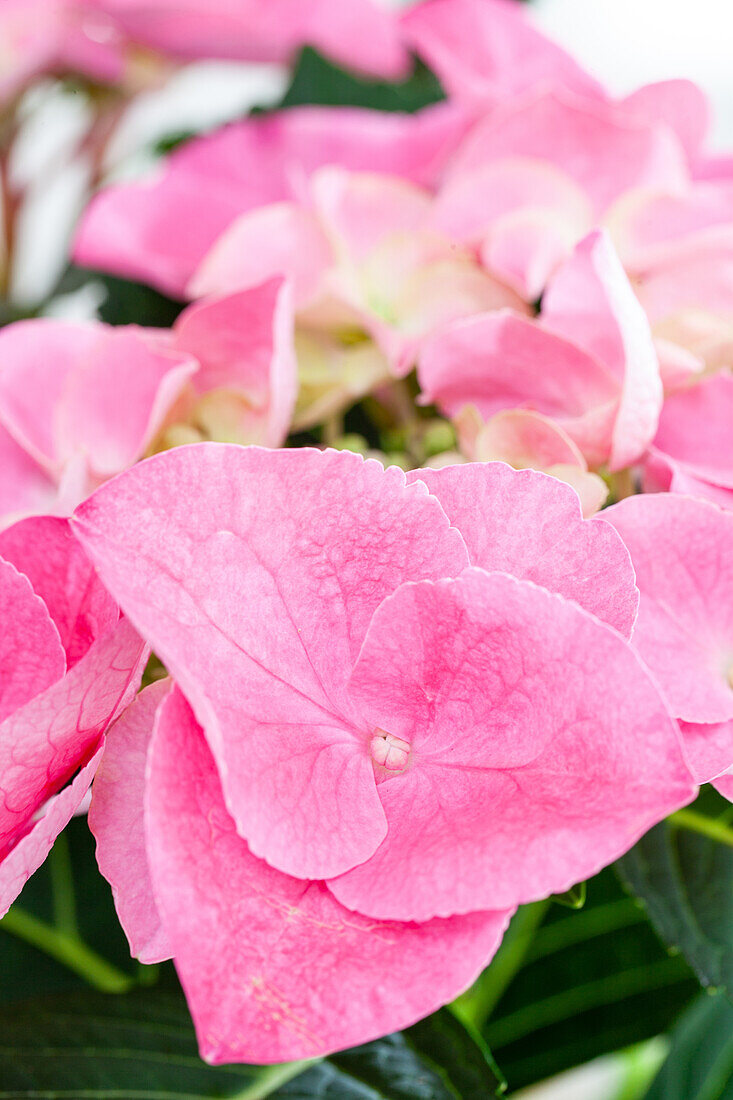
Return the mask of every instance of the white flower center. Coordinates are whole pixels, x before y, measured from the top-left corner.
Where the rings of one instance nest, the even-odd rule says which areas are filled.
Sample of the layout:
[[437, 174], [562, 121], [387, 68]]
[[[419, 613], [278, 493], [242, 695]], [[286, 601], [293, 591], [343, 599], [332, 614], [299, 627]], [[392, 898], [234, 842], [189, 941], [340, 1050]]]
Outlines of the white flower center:
[[376, 729], [371, 739], [370, 748], [374, 763], [391, 771], [400, 771], [404, 769], [408, 762], [410, 751], [410, 746], [408, 742], [381, 729]]

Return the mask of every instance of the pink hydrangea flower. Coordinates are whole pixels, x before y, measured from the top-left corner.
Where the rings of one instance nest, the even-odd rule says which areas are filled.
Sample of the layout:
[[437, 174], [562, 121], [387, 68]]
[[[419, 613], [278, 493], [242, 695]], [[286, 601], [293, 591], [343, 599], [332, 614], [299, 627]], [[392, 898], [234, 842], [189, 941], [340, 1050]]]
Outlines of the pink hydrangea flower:
[[50, 72], [74, 72], [102, 82], [115, 82], [123, 76], [123, 43], [114, 25], [102, 12], [93, 12], [84, 0], [4, 0], [0, 7], [0, 100], [7, 100], [21, 91], [32, 79]]
[[409, 60], [395, 16], [372, 0], [349, 0], [348, 5], [335, 0], [265, 0], [162, 0], [87, 0], [88, 6], [108, 14], [131, 40], [151, 47], [165, 54], [188, 59], [205, 58], [290, 62], [302, 45], [312, 45], [344, 65], [388, 79], [396, 79], [405, 75]]
[[24, 521], [0, 533], [0, 602], [3, 624], [0, 664], [0, 916], [6, 912], [31, 874], [41, 865], [58, 835], [83, 800], [100, 757], [101, 737], [137, 691], [148, 652], [127, 621], [120, 621], [118, 607], [103, 587], [79, 543], [72, 537], [67, 520], [42, 516]]
[[[625, 851], [644, 830], [694, 794], [674, 721], [628, 642], [638, 598], [626, 547], [605, 521], [583, 521], [575, 492], [550, 477], [497, 464], [459, 466], [408, 475], [346, 452], [275, 451], [204, 444], [157, 455], [98, 490], [76, 513], [75, 530], [109, 588], [167, 665], [178, 687], [160, 703], [163, 687], [148, 691], [117, 729], [91, 811], [103, 870], [112, 883], [131, 946], [149, 958], [172, 953], [191, 1006], [203, 1054], [212, 1061], [273, 1061], [319, 1054], [404, 1026], [456, 994], [488, 962], [513, 906], [569, 887]], [[145, 826], [123, 843], [133, 803], [146, 805]]]
[[48, 511], [67, 512], [100, 483], [141, 458], [163, 432], [162, 445], [179, 441], [173, 428], [183, 420], [185, 441], [209, 436], [245, 443], [281, 444], [289, 428], [297, 387], [292, 334], [292, 310], [289, 293], [279, 282], [272, 282], [237, 294], [209, 299], [185, 310], [170, 333], [131, 326], [116, 328], [97, 323], [73, 324], [48, 320], [23, 321], [1, 330], [0, 343], [3, 367], [0, 377], [0, 443], [6, 475], [0, 490], [0, 522], [6, 523], [23, 514]]
[[87, 209], [75, 242], [75, 259], [80, 264], [148, 282], [180, 298], [197, 267], [218, 237], [241, 214], [262, 205], [301, 198], [307, 178], [319, 167], [333, 163], [355, 171], [387, 172], [425, 186], [431, 183], [466, 128], [465, 116], [444, 103], [411, 116], [356, 109], [303, 107], [249, 119], [190, 142], [174, 152], [152, 180], [114, 185], [101, 191]]
[[458, 318], [506, 306], [522, 311], [524, 306], [518, 295], [486, 273], [468, 249], [459, 249], [451, 239], [436, 232], [431, 225], [432, 201], [429, 191], [394, 176], [351, 172], [337, 168], [322, 168], [313, 175], [305, 201], [269, 204], [240, 216], [217, 240], [187, 287], [192, 297], [253, 285], [270, 276], [286, 276], [294, 287], [300, 328], [326, 336], [348, 330], [368, 333], [398, 377], [408, 373], [425, 338], [433, 331]]
[[434, 401], [452, 417], [467, 405], [474, 405], [485, 419], [506, 408], [527, 408], [551, 418], [575, 444], [591, 467], [606, 465], [612, 470], [622, 469], [642, 456], [656, 432], [663, 390], [649, 325], [607, 236], [595, 231], [579, 244], [570, 260], [559, 269], [547, 288], [538, 322], [507, 311], [480, 315], [445, 328], [426, 343], [417, 372], [426, 401]]
[[681, 726], [693, 774], [699, 782], [713, 780], [733, 767], [733, 533], [733, 515], [708, 502], [662, 493], [630, 497], [603, 513], [619, 532], [631, 553], [641, 597], [632, 643], [655, 676]]
[[667, 396], [662, 411], [657, 432], [644, 465], [644, 486], [647, 491], [668, 491], [702, 497], [729, 509], [733, 509], [733, 439], [730, 431], [733, 420], [733, 378], [727, 370]]

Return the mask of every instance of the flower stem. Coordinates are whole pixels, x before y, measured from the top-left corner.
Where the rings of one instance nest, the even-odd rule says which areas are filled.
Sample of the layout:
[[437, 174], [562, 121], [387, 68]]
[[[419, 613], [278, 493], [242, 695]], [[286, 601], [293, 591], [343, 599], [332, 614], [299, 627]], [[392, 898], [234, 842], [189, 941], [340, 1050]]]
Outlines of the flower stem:
[[13, 907], [0, 922], [0, 928], [43, 952], [83, 978], [90, 986], [102, 992], [113, 993], [125, 992], [135, 984], [134, 979], [120, 970], [82, 942], [77, 936], [58, 930], [19, 908]]
[[667, 820], [672, 826], [686, 829], [708, 837], [720, 843], [733, 847], [733, 829], [717, 820], [688, 809], [682, 809], [672, 814]]

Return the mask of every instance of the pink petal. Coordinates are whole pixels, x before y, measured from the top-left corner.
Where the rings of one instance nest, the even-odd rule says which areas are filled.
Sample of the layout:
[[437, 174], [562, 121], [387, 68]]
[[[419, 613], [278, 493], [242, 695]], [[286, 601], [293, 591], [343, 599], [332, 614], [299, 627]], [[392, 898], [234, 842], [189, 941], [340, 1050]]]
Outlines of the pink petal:
[[453, 525], [462, 533], [472, 564], [488, 571], [501, 571], [535, 583], [572, 600], [630, 638], [639, 602], [630, 557], [620, 537], [603, 520], [583, 521], [577, 494], [567, 485], [535, 470], [517, 470], [498, 462], [482, 464], [475, 463], [410, 472], [408, 481], [421, 480], [438, 499]]
[[622, 101], [623, 112], [628, 117], [655, 124], [666, 122], [677, 135], [688, 156], [692, 158], [699, 154], [710, 125], [710, 106], [704, 91], [691, 81], [684, 79], [670, 79], [642, 86]]
[[201, 732], [181, 694], [175, 691], [164, 704], [152, 746], [147, 801], [148, 852], [158, 903], [197, 1030], [201, 1054], [208, 1062], [273, 1062], [321, 1055], [405, 1027], [450, 1000], [472, 982], [494, 953], [510, 914], [486, 912], [415, 925], [376, 922], [342, 908], [322, 883], [291, 879], [254, 857], [239, 835], [224, 805], [218, 775]]
[[345, 5], [336, 0], [270, 0], [264, 6], [260, 0], [160, 0], [151, 5], [148, 0], [103, 0], [103, 6], [133, 39], [164, 53], [187, 59], [210, 58], [280, 62], [291, 62], [302, 46], [311, 44], [343, 64], [386, 79], [395, 79], [405, 75], [409, 60], [399, 37], [396, 17], [371, 0], [351, 0]]
[[712, 780], [733, 768], [733, 721], [703, 724], [681, 722], [680, 725], [687, 757], [693, 776], [700, 783]]
[[622, 854], [652, 825], [694, 796], [695, 790], [682, 757], [677, 727], [636, 655], [620, 636], [574, 604], [533, 585], [502, 574], [472, 568], [455, 580], [404, 585], [376, 611], [350, 685], [372, 727], [404, 740], [411, 749], [406, 770], [389, 772], [378, 787], [390, 831], [373, 857], [328, 885], [342, 904], [379, 918], [413, 920], [529, 902], [570, 888]]
[[632, 642], [666, 693], [675, 716], [687, 722], [712, 723], [733, 719], [733, 684], [730, 679], [733, 668], [733, 515], [703, 501], [671, 494], [660, 493], [629, 497], [603, 514], [618, 529], [631, 554], [641, 595], [639, 614]]
[[516, 101], [507, 100], [503, 106], [477, 125], [462, 145], [452, 164], [452, 171], [458, 174], [504, 158], [532, 158], [559, 169], [573, 180], [587, 195], [597, 215], [601, 214], [616, 198], [632, 188], [683, 188], [688, 177], [684, 154], [676, 138], [666, 126], [648, 125], [624, 119], [616, 106], [609, 102], [578, 98], [558, 88]]
[[66, 669], [66, 662], [58, 631], [45, 604], [34, 591], [28, 578], [18, 571], [14, 565], [0, 558], [0, 619], [2, 626], [0, 637], [0, 723], [63, 677]]
[[0, 527], [32, 512], [50, 512], [54, 510], [58, 495], [57, 485], [38, 463], [13, 437], [0, 422], [0, 467], [3, 473], [0, 483]]
[[347, 698], [346, 684], [375, 607], [404, 580], [455, 575], [468, 563], [464, 542], [423, 486], [406, 487], [403, 472], [346, 452], [278, 451], [203, 443], [156, 456], [96, 492], [77, 512], [76, 530], [105, 582], [186, 693], [203, 726], [221, 772], [227, 806], [253, 851], [276, 867], [301, 877], [321, 877], [355, 865], [373, 852], [385, 830], [368, 751], [368, 736]]
[[155, 963], [171, 957], [171, 951], [157, 909], [148, 867], [143, 816], [148, 748], [158, 707], [171, 689], [170, 681], [164, 680], [152, 684], [143, 690], [108, 731], [104, 753], [94, 784], [88, 823], [97, 843], [96, 853], [100, 870], [111, 885], [119, 918], [130, 945], [131, 954], [144, 963]]
[[27, 830], [28, 823], [39, 808], [69, 780], [79, 765], [85, 763], [109, 724], [131, 700], [139, 685], [147, 656], [145, 646], [126, 621], [122, 621], [112, 632], [97, 641], [66, 675], [0, 723], [0, 775], [2, 779], [2, 798], [0, 802], [0, 852], [7, 852]]
[[500, 0], [426, 0], [411, 7], [403, 16], [402, 25], [408, 42], [437, 74], [450, 96], [479, 104], [483, 101], [507, 101], [525, 90], [548, 84], [565, 86], [591, 96], [603, 95], [600, 85], [575, 62], [570, 55], [535, 29], [516, 4]]
[[294, 343], [294, 322], [292, 296], [280, 280], [274, 280], [249, 290], [213, 298], [189, 307], [179, 317], [174, 327], [175, 347], [194, 355], [200, 367], [193, 381], [199, 394], [223, 389], [245, 397], [248, 403], [246, 419], [242, 426], [242, 441], [261, 443], [268, 446], [279, 446], [288, 434], [299, 388]]
[[719, 778], [715, 781], [714, 785], [719, 792], [726, 797], [729, 801], [733, 802], [733, 774], [729, 774]]
[[733, 422], [733, 376], [721, 373], [669, 396], [664, 403], [654, 444], [655, 451], [670, 457], [683, 472], [695, 478], [733, 491], [733, 434], [730, 429]]
[[332, 250], [314, 214], [291, 202], [281, 202], [252, 210], [239, 216], [216, 241], [204, 257], [188, 285], [187, 294], [193, 298], [255, 287], [274, 277], [286, 277], [292, 285], [297, 306], [305, 306], [318, 294], [326, 271], [332, 262]]
[[66, 665], [69, 669], [86, 653], [95, 640], [112, 630], [120, 617], [117, 606], [98, 578], [90, 561], [73, 535], [67, 520], [48, 516], [25, 519], [0, 533], [0, 556], [25, 574], [37, 595], [43, 600], [54, 623], [66, 654]]
[[250, 118], [187, 144], [172, 154], [162, 171], [149, 181], [111, 186], [96, 196], [85, 214], [75, 243], [75, 260], [82, 265], [153, 283], [165, 292], [181, 298], [194, 271], [221, 233], [245, 210], [300, 196], [309, 175], [322, 164], [340, 164], [350, 169], [389, 172], [422, 183], [431, 183], [466, 128], [465, 117], [451, 105], [440, 104], [413, 115], [344, 108], [303, 107]]
[[649, 324], [607, 235], [595, 230], [577, 246], [573, 255], [554, 275], [545, 292], [542, 304], [542, 321], [549, 329], [571, 340], [610, 369], [622, 383], [621, 399], [613, 431], [609, 465], [611, 470], [623, 469], [641, 456], [654, 437], [663, 400], [663, 393], [658, 361]]
[[695, 477], [687, 468], [652, 448], [647, 456], [643, 469], [643, 492], [670, 492], [700, 498], [727, 509], [733, 509], [733, 490]]
[[26, 882], [45, 860], [50, 851], [57, 836], [62, 832], [82, 803], [100, 760], [102, 751], [100, 746], [83, 766], [72, 782], [58, 794], [49, 799], [42, 812], [42, 816], [32, 823], [29, 830], [21, 838], [0, 863], [0, 917], [4, 916], [19, 894]]
[[507, 311], [478, 316], [459, 322], [436, 334], [423, 348], [418, 367], [418, 378], [425, 397], [453, 417], [467, 404], [475, 405], [485, 420], [502, 409], [519, 407], [533, 409], [558, 421], [593, 466], [602, 463], [608, 457], [618, 398], [618, 385], [611, 372], [575, 344], [545, 330], [536, 323]]

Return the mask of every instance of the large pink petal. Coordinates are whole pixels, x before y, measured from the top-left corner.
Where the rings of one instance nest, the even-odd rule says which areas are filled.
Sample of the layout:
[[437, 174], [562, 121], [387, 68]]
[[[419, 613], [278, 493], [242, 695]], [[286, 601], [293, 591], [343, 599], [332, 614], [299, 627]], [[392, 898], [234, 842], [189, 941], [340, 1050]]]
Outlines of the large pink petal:
[[86, 653], [95, 639], [109, 632], [117, 622], [119, 615], [118, 607], [97, 576], [91, 562], [72, 533], [67, 519], [46, 516], [27, 518], [0, 533], [0, 557], [10, 562], [28, 578], [35, 592], [44, 602], [56, 627], [66, 654], [66, 664], [69, 669]]
[[0, 863], [0, 917], [4, 916], [21, 891], [26, 882], [45, 860], [58, 836], [69, 822], [82, 803], [101, 758], [102, 747], [98, 747], [71, 782], [58, 794], [49, 799], [38, 819], [32, 823], [28, 832], [23, 835]]
[[0, 620], [2, 624], [0, 635], [0, 723], [62, 677], [66, 669], [66, 662], [58, 631], [43, 600], [35, 593], [28, 578], [18, 571], [14, 565], [0, 558]]
[[285, 876], [252, 855], [225, 809], [218, 776], [205, 742], [183, 697], [175, 691], [163, 705], [151, 752], [147, 807], [148, 852], [157, 899], [198, 1033], [201, 1054], [207, 1061], [267, 1063], [321, 1055], [405, 1027], [453, 998], [472, 981], [493, 955], [510, 914], [485, 912], [417, 925], [376, 922], [341, 907], [321, 882], [306, 882]]
[[575, 344], [542, 328], [535, 322], [507, 311], [475, 316], [454, 324], [427, 340], [420, 357], [417, 374], [425, 397], [453, 417], [466, 405], [475, 405], [485, 419], [503, 409], [519, 407], [533, 409], [557, 420], [593, 466], [608, 458], [618, 399], [618, 385], [611, 372]]
[[84, 763], [111, 721], [123, 710], [138, 688], [147, 655], [145, 647], [128, 622], [122, 621], [111, 633], [96, 642], [66, 675], [0, 723], [0, 853], [9, 850], [24, 833], [33, 814], [70, 779], [80, 763]]
[[632, 642], [665, 691], [674, 714], [687, 722], [716, 723], [733, 717], [733, 515], [707, 502], [673, 494], [655, 493], [627, 498], [603, 514], [619, 531], [631, 554], [641, 595], [640, 608]]
[[179, 317], [174, 327], [175, 347], [196, 357], [200, 367], [193, 380], [198, 394], [224, 389], [245, 398], [248, 406], [242, 412], [241, 437], [248, 442], [279, 446], [287, 435], [293, 415], [298, 388], [297, 365], [294, 344], [294, 322], [292, 296], [280, 280], [272, 280], [252, 289], [209, 299], [188, 307]]
[[525, 90], [546, 85], [562, 85], [591, 96], [602, 95], [602, 87], [561, 48], [534, 28], [517, 4], [503, 0], [425, 0], [412, 6], [403, 18], [402, 24], [407, 40], [437, 74], [450, 95], [479, 105], [487, 101], [506, 101]]
[[450, 105], [440, 104], [413, 115], [344, 108], [303, 107], [248, 119], [191, 142], [174, 152], [161, 172], [150, 181], [116, 185], [102, 191], [89, 205], [76, 238], [75, 257], [80, 264], [151, 282], [168, 293], [182, 297], [191, 276], [216, 239], [239, 214], [262, 205], [301, 196], [306, 178], [321, 164], [339, 164], [354, 170], [385, 171], [425, 184], [432, 182], [466, 128], [465, 116]]
[[601, 215], [617, 197], [632, 188], [681, 188], [688, 178], [684, 153], [676, 137], [666, 126], [652, 125], [624, 119], [622, 112], [613, 103], [580, 98], [556, 88], [515, 101], [508, 101], [476, 126], [462, 145], [453, 162], [452, 172], [460, 173], [503, 158], [524, 157], [544, 161], [565, 173], [587, 194], [597, 215]]
[[696, 158], [700, 151], [710, 124], [710, 106], [704, 91], [688, 79], [671, 79], [643, 85], [622, 101], [624, 116], [636, 118], [640, 121], [655, 123], [665, 122], [675, 131], [689, 158]]
[[204, 729], [221, 771], [227, 805], [254, 852], [290, 874], [318, 878], [366, 859], [383, 837], [385, 828], [368, 753], [369, 737], [347, 697], [346, 684], [375, 607], [404, 580], [453, 575], [469, 563], [463, 541], [423, 486], [405, 487], [404, 473], [346, 452], [276, 451], [203, 443], [156, 456], [96, 492], [77, 512], [76, 529], [107, 585], [185, 691]]
[[630, 638], [639, 602], [630, 557], [620, 537], [601, 518], [592, 522], [583, 520], [576, 492], [564, 483], [533, 470], [515, 470], [500, 462], [476, 463], [414, 471], [408, 474], [408, 481], [421, 480], [438, 499], [451, 522], [460, 531], [466, 543], [472, 564], [490, 571], [501, 571], [535, 583], [574, 601]]
[[624, 853], [647, 829], [694, 796], [694, 786], [683, 760], [677, 726], [637, 656], [620, 636], [572, 603], [533, 585], [501, 574], [471, 568], [456, 580], [405, 585], [381, 605], [374, 617], [350, 685], [374, 727], [406, 742], [411, 750], [405, 770], [388, 772], [378, 788], [390, 829], [384, 842], [371, 859], [328, 885], [343, 904], [380, 918], [423, 920], [445, 914], [526, 903], [569, 888]]
[[551, 330], [574, 342], [610, 369], [621, 383], [621, 399], [613, 431], [609, 465], [612, 470], [622, 469], [640, 457], [653, 439], [662, 405], [663, 393], [658, 360], [648, 320], [632, 288], [607, 235], [595, 230], [577, 246], [573, 255], [553, 276], [544, 294], [542, 305], [542, 322]]
[[111, 885], [120, 922], [129, 941], [131, 953], [145, 963], [154, 963], [171, 957], [172, 953], [159, 917], [149, 873], [143, 816], [148, 748], [158, 707], [171, 689], [170, 681], [164, 680], [150, 685], [142, 691], [108, 731], [103, 758], [95, 779], [88, 818], [90, 828], [96, 839], [96, 853], [100, 870]]

